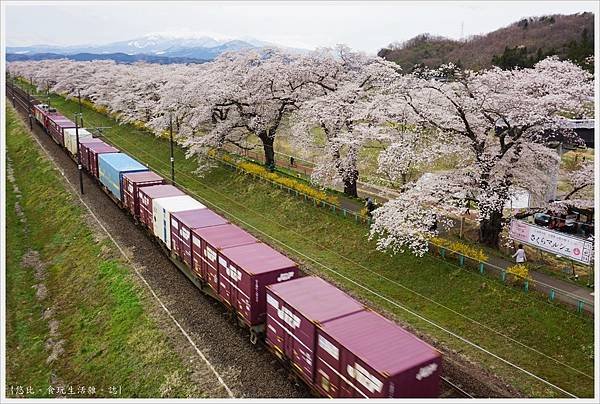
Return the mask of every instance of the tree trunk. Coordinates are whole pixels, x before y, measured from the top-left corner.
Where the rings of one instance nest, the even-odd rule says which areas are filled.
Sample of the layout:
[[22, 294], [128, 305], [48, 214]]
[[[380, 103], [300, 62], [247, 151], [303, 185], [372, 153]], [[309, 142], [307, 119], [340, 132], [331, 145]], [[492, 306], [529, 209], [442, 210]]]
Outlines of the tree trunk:
[[274, 146], [273, 148], [274, 142], [274, 138], [269, 136], [265, 133], [258, 137], [261, 139], [263, 145], [264, 153], [265, 166], [272, 172], [275, 168], [275, 161]]
[[485, 219], [480, 222], [479, 231], [479, 241], [485, 245], [496, 248], [499, 246], [499, 238], [502, 228], [502, 212], [492, 212], [489, 218]]
[[344, 184], [344, 194], [351, 197], [358, 197], [357, 190], [357, 182], [359, 174], [357, 170], [355, 170], [351, 173], [347, 174], [342, 166], [341, 157], [339, 149], [335, 149], [332, 154], [335, 166]]
[[346, 179], [344, 181], [344, 193], [348, 196], [354, 197], [358, 197], [357, 190], [357, 185], [358, 173], [355, 174], [357, 175], [353, 175], [352, 178]]

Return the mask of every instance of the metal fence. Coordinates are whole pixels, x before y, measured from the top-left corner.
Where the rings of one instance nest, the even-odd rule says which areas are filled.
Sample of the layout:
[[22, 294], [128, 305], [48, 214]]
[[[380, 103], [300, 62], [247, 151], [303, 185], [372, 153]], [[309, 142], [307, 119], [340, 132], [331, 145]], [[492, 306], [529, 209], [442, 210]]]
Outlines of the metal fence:
[[[309, 176], [313, 173], [314, 163], [296, 157], [288, 156], [282, 153], [274, 152], [274, 158], [276, 166], [281, 167], [301, 173], [305, 176]], [[240, 155], [248, 159], [251, 159], [260, 162], [264, 162], [264, 154], [256, 151], [242, 148], [239, 148], [239, 151], [230, 150], [233, 154]], [[279, 155], [285, 156], [287, 158], [280, 158]], [[289, 158], [293, 158], [293, 164], [291, 159]]]
[[524, 278], [509, 272], [506, 268], [500, 267], [490, 263], [471, 258], [453, 250], [430, 243], [429, 249], [429, 253], [446, 261], [454, 264], [460, 267], [474, 271], [488, 279], [494, 279], [510, 287], [518, 288], [525, 293], [533, 293], [545, 298], [550, 302], [559, 302], [573, 307], [579, 313], [587, 314], [593, 316], [594, 310], [594, 303], [592, 299], [587, 299], [530, 277]]
[[372, 220], [370, 216], [364, 215], [358, 212], [344, 208], [340, 206], [313, 197], [295, 189], [290, 188], [284, 185], [263, 177], [257, 174], [249, 172], [228, 161], [218, 157], [213, 158], [236, 172], [251, 176], [255, 179], [261, 180], [272, 185], [273, 186], [285, 191], [289, 194], [312, 204], [317, 207], [321, 207], [334, 214], [353, 219], [356, 223], [364, 223], [370, 225]]

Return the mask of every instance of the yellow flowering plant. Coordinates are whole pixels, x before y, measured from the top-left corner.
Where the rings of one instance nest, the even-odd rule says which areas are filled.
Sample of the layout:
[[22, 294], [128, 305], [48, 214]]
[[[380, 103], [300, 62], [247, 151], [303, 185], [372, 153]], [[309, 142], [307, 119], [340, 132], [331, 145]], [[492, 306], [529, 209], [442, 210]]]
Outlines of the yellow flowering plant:
[[449, 254], [456, 253], [460, 254], [466, 257], [482, 262], [486, 262], [489, 257], [482, 249], [463, 243], [446, 239], [439, 237], [432, 237], [429, 241], [433, 244], [446, 249]]

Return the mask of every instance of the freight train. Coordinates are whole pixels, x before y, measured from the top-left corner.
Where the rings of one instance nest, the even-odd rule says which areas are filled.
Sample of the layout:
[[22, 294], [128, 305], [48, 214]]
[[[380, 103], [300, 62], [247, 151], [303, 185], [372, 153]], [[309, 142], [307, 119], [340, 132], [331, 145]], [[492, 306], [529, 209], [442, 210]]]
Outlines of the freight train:
[[317, 395], [334, 398], [376, 398], [439, 397], [442, 357], [439, 351], [397, 325], [371, 310], [331, 284], [318, 277], [304, 275], [295, 262], [214, 212], [125, 153], [97, 138], [45, 104], [30, 104], [30, 115], [73, 160], [77, 161], [78, 152], [81, 166], [112, 200], [148, 233], [175, 265], [202, 291], [223, 304], [241, 324], [249, 329], [250, 339], [254, 345], [261, 339], [270, 351], [278, 358]]

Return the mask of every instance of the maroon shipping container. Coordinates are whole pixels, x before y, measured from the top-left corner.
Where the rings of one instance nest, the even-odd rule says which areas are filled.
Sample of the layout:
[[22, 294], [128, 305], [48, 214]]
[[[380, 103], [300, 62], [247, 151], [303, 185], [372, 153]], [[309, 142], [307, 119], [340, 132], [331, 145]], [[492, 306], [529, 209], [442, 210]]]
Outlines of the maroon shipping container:
[[56, 143], [64, 146], [64, 129], [69, 128], [75, 128], [76, 124], [65, 117], [61, 115], [56, 115], [54, 116], [49, 116], [47, 123], [47, 127], [48, 131]]
[[193, 270], [200, 275], [203, 280], [209, 285], [218, 296], [219, 290], [218, 263], [219, 259], [223, 259], [221, 255], [221, 250], [231, 247], [257, 243], [260, 241], [239, 227], [232, 224], [226, 224], [217, 226], [197, 229], [192, 229], [192, 240]]
[[323, 324], [318, 328], [315, 379], [314, 387], [323, 395], [335, 398], [431, 398], [438, 397], [440, 392], [439, 385], [441, 370], [441, 355], [437, 350], [394, 323], [371, 311], [361, 311]]
[[[97, 138], [84, 138], [79, 140], [79, 148], [81, 163], [83, 167], [88, 167], [89, 165], [89, 161], [87, 158], [87, 152], [83, 152], [83, 147], [84, 143], [86, 145], [92, 143], [104, 143], [101, 139]], [[74, 156], [75, 158], [78, 156]]]
[[123, 174], [123, 199], [124, 205], [134, 217], [139, 217], [139, 201], [138, 188], [164, 184], [165, 180], [159, 175], [151, 171], [147, 171], [145, 172], [132, 172]]
[[232, 307], [246, 324], [252, 326], [264, 323], [266, 315], [266, 286], [274, 283], [283, 282], [298, 277], [299, 271], [297, 264], [289, 258], [263, 243], [256, 243], [247, 245], [228, 248], [222, 250], [218, 261], [219, 277], [219, 295], [221, 300]]
[[296, 279], [278, 284], [268, 285], [267, 293], [266, 343], [275, 350], [279, 356], [288, 358], [293, 366], [298, 370], [301, 376], [310, 386], [314, 382], [314, 367], [317, 337], [317, 327], [329, 321], [364, 310], [363, 305], [334, 286], [320, 278], [311, 276]]
[[153, 231], [154, 226], [153, 223], [153, 200], [160, 198], [178, 196], [182, 196], [186, 194], [172, 185], [156, 185], [152, 186], [138, 188], [139, 210], [139, 220], [151, 230]]
[[[171, 213], [171, 239], [172, 251], [191, 269], [193, 269], [193, 264], [191, 232], [195, 229], [221, 225], [229, 223], [227, 220], [207, 208]], [[201, 278], [201, 273], [196, 274]]]
[[85, 153], [85, 163], [84, 167], [93, 177], [98, 178], [99, 173], [98, 170], [98, 154], [109, 153], [116, 153], [120, 151], [104, 142], [94, 142], [92, 143], [87, 143], [81, 144], [81, 150], [82, 154]]
[[48, 112], [47, 111], [43, 117], [43, 125], [47, 130], [50, 135], [50, 124], [52, 119], [60, 119], [65, 117], [60, 114], [55, 112], [54, 113]]

